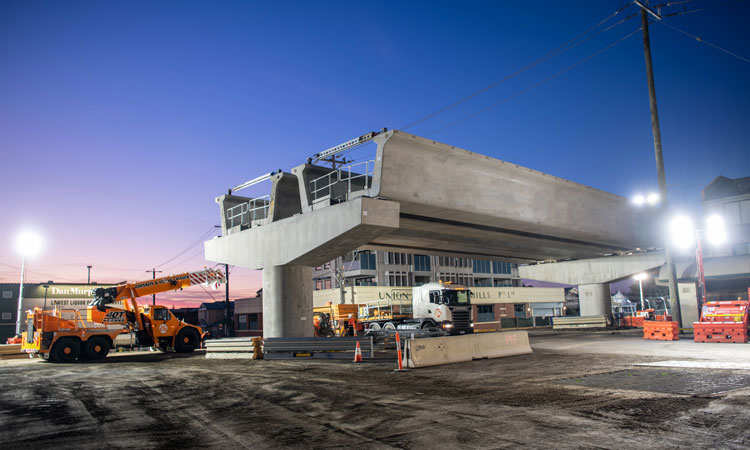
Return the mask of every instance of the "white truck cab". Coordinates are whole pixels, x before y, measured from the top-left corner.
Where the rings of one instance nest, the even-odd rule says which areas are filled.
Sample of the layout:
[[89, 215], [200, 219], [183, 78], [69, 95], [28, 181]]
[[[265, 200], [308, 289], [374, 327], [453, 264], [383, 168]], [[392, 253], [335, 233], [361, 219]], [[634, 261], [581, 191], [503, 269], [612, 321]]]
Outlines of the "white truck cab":
[[465, 334], [473, 332], [473, 324], [471, 318], [471, 292], [467, 287], [443, 282], [431, 282], [418, 287], [414, 287], [412, 293], [413, 318], [420, 321], [420, 328], [429, 328], [433, 327], [443, 329], [451, 334]]

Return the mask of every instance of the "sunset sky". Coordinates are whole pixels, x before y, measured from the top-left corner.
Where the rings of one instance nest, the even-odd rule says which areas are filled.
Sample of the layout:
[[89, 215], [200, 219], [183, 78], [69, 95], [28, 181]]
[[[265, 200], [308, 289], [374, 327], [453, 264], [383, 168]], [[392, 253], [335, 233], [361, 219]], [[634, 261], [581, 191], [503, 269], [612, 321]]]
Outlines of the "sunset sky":
[[[586, 35], [584, 41], [503, 82], [505, 78], [581, 35], [629, 3], [625, 1], [307, 2], [210, 1], [40, 2], [0, 1], [0, 211], [0, 282], [18, 282], [22, 260], [14, 244], [20, 231], [34, 229], [43, 237], [43, 250], [28, 262], [28, 281], [85, 282], [89, 264], [93, 282], [149, 279], [151, 267], [169, 274], [216, 265], [204, 260], [202, 242], [219, 234], [219, 208], [213, 199], [237, 184], [279, 168], [289, 170], [313, 154], [374, 129], [396, 128], [628, 197], [656, 189], [657, 184], [639, 15], [631, 5]], [[651, 24], [651, 39], [670, 202], [676, 210], [699, 213], [701, 189], [717, 176], [750, 176], [750, 2], [697, 0], [665, 9], [663, 13], [699, 10]], [[253, 296], [261, 284], [259, 272], [237, 268], [231, 275], [231, 298]], [[211, 297], [198, 287], [163, 297], [181, 305], [194, 305]], [[429, 115], [499, 81], [497, 85], [435, 116]], [[261, 185], [251, 194], [266, 195], [271, 185]], [[361, 157], [375, 149], [371, 144], [352, 156]], [[701, 38], [702, 43], [668, 26]], [[222, 300], [223, 289], [210, 294]]]

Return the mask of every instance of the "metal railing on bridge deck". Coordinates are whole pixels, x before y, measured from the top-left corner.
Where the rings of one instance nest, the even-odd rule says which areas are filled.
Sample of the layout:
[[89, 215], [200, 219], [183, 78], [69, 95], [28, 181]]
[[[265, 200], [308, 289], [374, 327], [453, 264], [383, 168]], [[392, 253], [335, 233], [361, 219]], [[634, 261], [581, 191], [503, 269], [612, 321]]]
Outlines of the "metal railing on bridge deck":
[[268, 217], [270, 206], [270, 194], [266, 196], [255, 198], [247, 202], [236, 205], [226, 210], [226, 220], [227, 228], [231, 228], [238, 226], [250, 225], [254, 221], [260, 219], [264, 219]]
[[[327, 174], [320, 177], [309, 182], [310, 190], [313, 202], [326, 197], [333, 197], [334, 186], [340, 183], [346, 183], [346, 197], [343, 201], [348, 201], [351, 197], [353, 185], [356, 191], [370, 189], [375, 160], [366, 161], [333, 170]], [[365, 169], [360, 173], [359, 168]]]

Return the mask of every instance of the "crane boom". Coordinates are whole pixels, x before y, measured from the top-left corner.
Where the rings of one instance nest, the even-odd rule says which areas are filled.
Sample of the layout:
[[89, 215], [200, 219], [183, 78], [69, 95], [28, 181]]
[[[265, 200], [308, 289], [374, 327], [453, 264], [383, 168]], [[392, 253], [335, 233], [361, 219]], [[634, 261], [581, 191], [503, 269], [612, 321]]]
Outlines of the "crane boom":
[[106, 309], [105, 305], [118, 302], [127, 298], [134, 300], [139, 297], [175, 290], [199, 284], [205, 285], [215, 288], [219, 285], [225, 282], [225, 275], [220, 271], [212, 269], [205, 269], [203, 270], [183, 273], [140, 282], [119, 284], [119, 285], [107, 288], [98, 288], [93, 291], [94, 297], [89, 306], [95, 307], [102, 311]]

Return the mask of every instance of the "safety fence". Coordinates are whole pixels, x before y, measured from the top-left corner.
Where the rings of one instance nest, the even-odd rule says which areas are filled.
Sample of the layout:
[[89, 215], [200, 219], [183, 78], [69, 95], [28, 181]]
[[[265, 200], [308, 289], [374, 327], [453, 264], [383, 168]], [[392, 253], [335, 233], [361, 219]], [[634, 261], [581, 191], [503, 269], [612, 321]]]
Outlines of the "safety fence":
[[270, 195], [255, 198], [226, 209], [226, 224], [227, 228], [232, 228], [236, 226], [249, 226], [253, 221], [267, 218], [269, 213], [270, 205]]
[[343, 167], [332, 171], [316, 179], [309, 181], [309, 189], [313, 202], [326, 197], [333, 197], [335, 187], [341, 183], [343, 183], [346, 189], [346, 198], [343, 200], [350, 200], [352, 192], [367, 189], [371, 186], [371, 182], [374, 168], [374, 160], [370, 160]]
[[359, 343], [363, 357], [372, 359], [375, 355], [375, 345], [373, 337], [343, 337], [339, 338], [264, 338], [264, 359], [312, 358], [317, 359], [353, 359], [358, 342]]

